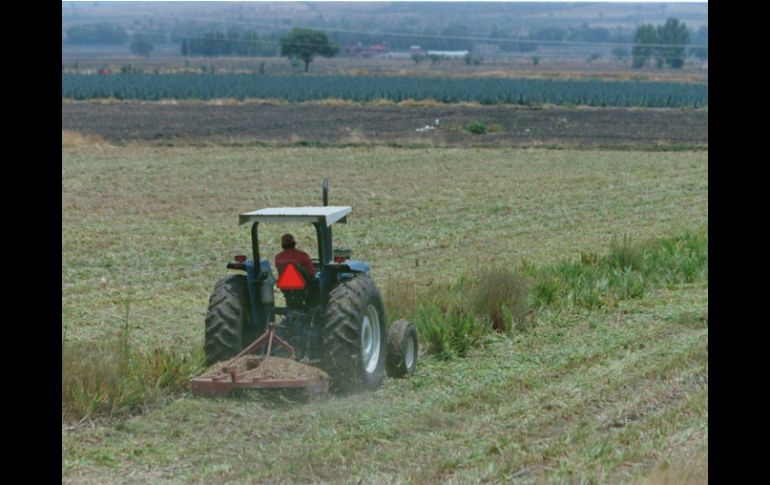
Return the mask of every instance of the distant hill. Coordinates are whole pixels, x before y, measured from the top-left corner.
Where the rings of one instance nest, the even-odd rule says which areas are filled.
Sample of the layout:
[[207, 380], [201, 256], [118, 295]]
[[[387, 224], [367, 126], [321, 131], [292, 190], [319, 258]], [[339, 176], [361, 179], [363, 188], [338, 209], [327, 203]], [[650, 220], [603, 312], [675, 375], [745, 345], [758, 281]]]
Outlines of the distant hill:
[[512, 29], [529, 29], [547, 26], [577, 27], [587, 22], [593, 27], [632, 29], [641, 23], [661, 23], [673, 16], [695, 29], [708, 24], [708, 3], [517, 3], [483, 2], [258, 2], [251, 3], [165, 2], [66, 2], [62, 4], [62, 26], [64, 31], [73, 25], [108, 21], [127, 29], [156, 25], [196, 25], [200, 27], [219, 28], [252, 23], [263, 30], [283, 30], [295, 25], [357, 29], [365, 26], [380, 31], [410, 31], [427, 27], [439, 30], [453, 23], [464, 24], [473, 35], [488, 33], [494, 26]]
[[[279, 35], [296, 26], [310, 27], [327, 31], [339, 44], [385, 44], [396, 50], [409, 49], [410, 43], [420, 44], [427, 49], [466, 49], [487, 39], [507, 51], [516, 50], [509, 40], [541, 35], [544, 29], [561, 30], [562, 34], [555, 36], [560, 40], [584, 40], [591, 29], [607, 31], [593, 38], [629, 43], [636, 27], [643, 23], [662, 24], [669, 18], [674, 17], [683, 22], [694, 32], [708, 24], [708, 3], [549, 3], [459, 2], [265, 2], [242, 3], [226, 2], [66, 2], [62, 2], [62, 28], [63, 56], [76, 52], [68, 38], [69, 29], [109, 22], [130, 35], [137, 33], [151, 35], [158, 49], [154, 52], [172, 52], [175, 44], [177, 51], [183, 38], [206, 35], [210, 31], [235, 32], [255, 31], [262, 35]], [[127, 45], [112, 49], [117, 53], [128, 52]]]

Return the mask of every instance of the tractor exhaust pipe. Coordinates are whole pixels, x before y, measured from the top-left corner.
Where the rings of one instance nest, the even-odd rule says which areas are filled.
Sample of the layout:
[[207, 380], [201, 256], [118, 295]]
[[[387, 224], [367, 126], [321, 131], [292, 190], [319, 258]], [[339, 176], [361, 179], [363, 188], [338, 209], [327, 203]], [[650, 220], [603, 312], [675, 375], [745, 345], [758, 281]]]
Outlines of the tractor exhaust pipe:
[[323, 180], [322, 190], [323, 192], [323, 206], [328, 206], [328, 178], [325, 177]]

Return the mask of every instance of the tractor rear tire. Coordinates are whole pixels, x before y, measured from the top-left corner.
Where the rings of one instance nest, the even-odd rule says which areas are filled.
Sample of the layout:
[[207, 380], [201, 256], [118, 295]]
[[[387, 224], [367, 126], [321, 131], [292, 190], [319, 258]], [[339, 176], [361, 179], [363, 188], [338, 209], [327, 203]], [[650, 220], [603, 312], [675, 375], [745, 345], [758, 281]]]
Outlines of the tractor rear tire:
[[205, 342], [204, 346], [206, 365], [210, 366], [217, 362], [229, 359], [236, 355], [250, 342], [245, 341], [250, 323], [250, 313], [247, 282], [245, 275], [232, 275], [218, 281], [209, 300], [208, 312], [205, 322]]
[[362, 275], [358, 275], [337, 285], [330, 293], [326, 313], [325, 324], [321, 332], [322, 356], [321, 367], [332, 377], [331, 387], [333, 391], [344, 393], [375, 389], [381, 385], [385, 375], [385, 363], [387, 351], [386, 317], [380, 292], [370, 277]]
[[402, 319], [393, 323], [388, 333], [388, 353], [386, 363], [386, 368], [388, 376], [395, 378], [400, 378], [408, 376], [414, 373], [416, 367], [418, 354], [418, 340], [416, 327], [408, 321]]

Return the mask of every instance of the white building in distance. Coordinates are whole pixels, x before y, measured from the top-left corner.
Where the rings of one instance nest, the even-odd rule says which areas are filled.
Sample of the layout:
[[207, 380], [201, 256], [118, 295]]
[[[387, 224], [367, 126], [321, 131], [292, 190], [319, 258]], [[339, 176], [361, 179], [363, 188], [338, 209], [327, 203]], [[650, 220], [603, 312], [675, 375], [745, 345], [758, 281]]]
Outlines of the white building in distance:
[[446, 51], [430, 50], [426, 52], [429, 57], [433, 55], [451, 58], [460, 58], [464, 57], [469, 54], [469, 50], [453, 51]]

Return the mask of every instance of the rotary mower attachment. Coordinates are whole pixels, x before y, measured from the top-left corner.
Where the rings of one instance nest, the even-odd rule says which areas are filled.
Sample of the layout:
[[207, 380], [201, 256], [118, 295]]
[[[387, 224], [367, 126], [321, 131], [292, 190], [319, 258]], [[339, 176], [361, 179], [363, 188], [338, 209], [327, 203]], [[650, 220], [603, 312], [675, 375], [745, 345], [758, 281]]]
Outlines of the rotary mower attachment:
[[[294, 360], [294, 348], [275, 333], [277, 325], [271, 322], [268, 330], [234, 357], [224, 363], [215, 365], [212, 369], [200, 376], [190, 380], [192, 394], [197, 395], [216, 395], [223, 396], [229, 394], [233, 389], [294, 388], [306, 388], [309, 394], [328, 394], [330, 378], [323, 371], [305, 365]], [[313, 377], [283, 377], [271, 376], [266, 367], [270, 364], [276, 362], [306, 368]], [[291, 358], [272, 357], [271, 353], [274, 343], [291, 353]], [[261, 356], [254, 355], [257, 351], [266, 346], [266, 352]]]

